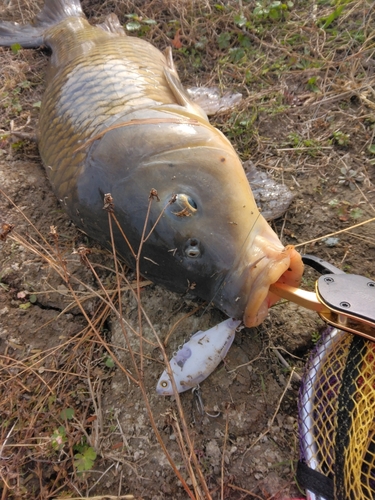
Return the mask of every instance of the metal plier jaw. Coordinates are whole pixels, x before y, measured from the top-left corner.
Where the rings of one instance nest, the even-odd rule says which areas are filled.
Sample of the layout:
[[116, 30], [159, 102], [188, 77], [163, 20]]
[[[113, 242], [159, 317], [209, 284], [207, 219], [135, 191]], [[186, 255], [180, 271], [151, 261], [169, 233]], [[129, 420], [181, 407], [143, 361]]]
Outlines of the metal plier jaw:
[[271, 284], [270, 291], [282, 298], [292, 301], [308, 309], [316, 311], [323, 320], [333, 326], [346, 331], [360, 335], [371, 340], [375, 340], [375, 281], [360, 275], [348, 274], [319, 258], [312, 255], [303, 255], [302, 261], [322, 274], [315, 284], [315, 292], [311, 292], [280, 283]]

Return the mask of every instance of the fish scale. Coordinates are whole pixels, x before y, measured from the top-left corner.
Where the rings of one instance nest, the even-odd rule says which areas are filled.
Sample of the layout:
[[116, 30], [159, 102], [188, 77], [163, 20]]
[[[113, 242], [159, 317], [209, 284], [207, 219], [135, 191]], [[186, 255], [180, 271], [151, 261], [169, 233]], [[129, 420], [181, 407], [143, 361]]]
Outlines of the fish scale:
[[[76, 177], [81, 174], [86, 154], [73, 154], [77, 147], [77, 141], [82, 143], [109, 126], [114, 117], [125, 115], [135, 108], [140, 108], [159, 103], [172, 103], [176, 101], [165, 81], [163, 70], [167, 65], [164, 56], [155, 49], [150, 53], [149, 44], [141, 40], [137, 40], [134, 48], [134, 39], [115, 36], [97, 49], [93, 46], [88, 55], [71, 57], [60, 32], [55, 37], [52, 30], [48, 37], [53, 51], [57, 51], [59, 64], [64, 66], [55, 74], [57, 85], [48, 88], [43, 98], [39, 132], [41, 153], [44, 164], [55, 166], [47, 172], [58, 197], [62, 200], [75, 187]], [[161, 65], [155, 66], [155, 50]], [[66, 126], [60, 127], [61, 122], [70, 125], [70, 131]], [[84, 24], [90, 26], [84, 19], [79, 21]], [[102, 36], [100, 32], [96, 37], [100, 40]], [[139, 56], [142, 57], [142, 65], [139, 64]], [[64, 22], [70, 27], [70, 20]], [[65, 59], [69, 62], [64, 67]], [[150, 71], [151, 59], [153, 70]], [[63, 21], [61, 28], [65, 29]], [[69, 135], [71, 139], [67, 142]]]

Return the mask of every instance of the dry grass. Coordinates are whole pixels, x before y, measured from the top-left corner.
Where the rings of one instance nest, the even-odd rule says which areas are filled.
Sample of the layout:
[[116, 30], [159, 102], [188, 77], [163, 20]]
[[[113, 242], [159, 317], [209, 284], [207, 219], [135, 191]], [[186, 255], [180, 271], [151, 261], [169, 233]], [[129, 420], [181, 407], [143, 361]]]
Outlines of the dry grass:
[[[125, 24], [127, 14], [138, 14], [142, 28], [139, 33], [160, 48], [180, 42], [183, 46], [174, 49], [174, 56], [184, 85], [213, 85], [242, 92], [244, 98], [239, 108], [214, 116], [214, 123], [232, 140], [243, 159], [251, 157], [258, 167], [269, 169], [282, 183], [287, 179], [297, 189], [305, 179], [319, 178], [314, 188], [318, 192], [329, 182], [332, 198], [337, 196], [341, 204], [350, 196], [339, 183], [342, 166], [355, 171], [363, 180], [355, 181], [349, 208], [344, 205], [339, 221], [347, 223], [346, 232], [356, 225], [350, 210], [367, 207], [361, 222], [374, 216], [374, 163], [375, 107], [374, 36], [375, 8], [372, 0], [356, 0], [345, 3], [345, 8], [329, 26], [323, 27], [335, 8], [329, 1], [301, 2], [281, 14], [279, 20], [261, 19], [254, 17], [255, 2], [218, 2], [191, 0], [116, 1], [96, 2], [84, 0], [84, 9], [96, 22], [114, 10]], [[226, 477], [224, 457], [229, 437], [227, 411], [219, 485], [212, 486], [208, 469], [199, 460], [182, 402], [176, 392], [176, 401], [165, 415], [165, 425], [172, 429], [178, 443], [179, 457], [172, 455], [161, 433], [145, 382], [146, 363], [150, 360], [143, 351], [145, 343], [152, 341], [155, 351], [151, 361], [159, 363], [159, 352], [168, 367], [168, 358], [163, 344], [142, 306], [141, 287], [149, 286], [136, 271], [134, 276], [119, 263], [113, 248], [111, 269], [102, 267], [82, 246], [78, 251], [87, 280], [69, 270], [71, 255], [59, 228], [46, 235], [32, 220], [25, 218], [26, 231], [12, 230], [6, 238], [6, 245], [20, 245], [47, 265], [51, 273], [57, 274], [65, 288], [54, 292], [63, 295], [59, 316], [75, 310], [79, 321], [77, 331], [49, 348], [29, 352], [9, 336], [0, 358], [0, 471], [1, 499], [97, 498], [96, 493], [118, 467], [125, 463], [138, 474], [137, 465], [127, 451], [127, 435], [115, 415], [106, 414], [102, 407], [103, 386], [115, 370], [121, 370], [129, 385], [139, 388], [157, 442], [182, 486], [185, 496], [193, 499], [212, 498], [277, 498], [265, 491], [250, 491], [240, 486], [240, 479]], [[33, 51], [12, 52], [0, 49], [1, 64], [0, 85], [0, 109], [2, 116], [0, 132], [0, 158], [13, 162], [23, 157], [36, 158], [36, 149], [27, 141], [10, 138], [10, 130], [34, 130], [38, 112], [34, 105], [40, 100], [46, 56]], [[302, 208], [295, 204], [294, 213], [274, 226], [289, 242], [298, 244], [308, 251], [316, 241], [342, 231], [320, 226], [311, 235], [298, 238], [290, 227]], [[12, 1], [0, 14], [5, 18], [24, 22], [38, 11], [40, 2]], [[106, 335], [109, 321], [116, 322], [124, 337], [129, 364], [125, 366], [119, 355], [120, 348], [113, 345]], [[352, 233], [342, 254], [331, 258], [346, 259], [351, 246], [365, 246], [370, 252], [374, 247], [374, 237]], [[130, 293], [138, 308], [138, 325], [135, 329], [122, 311], [124, 293]], [[123, 491], [122, 478], [119, 474], [111, 498], [133, 499], [132, 491]], [[1, 189], [1, 200], [8, 213], [16, 212], [8, 195]], [[90, 449], [101, 459], [101, 469], [94, 473], [96, 465], [90, 463]], [[152, 331], [153, 339], [143, 337], [145, 327]], [[266, 434], [260, 433], [252, 439], [254, 445]], [[147, 18], [157, 21], [154, 25], [141, 24]], [[248, 24], [240, 25], [238, 16], [242, 16]], [[274, 419], [282, 400], [271, 413]], [[78, 468], [83, 462], [87, 467], [82, 473]], [[116, 222], [109, 212], [108, 224]], [[21, 194], [16, 206], [22, 206]], [[366, 266], [356, 273], [366, 273]], [[74, 408], [74, 415], [65, 410]]]
[[[44, 236], [18, 207], [14, 205], [28, 223], [28, 232], [24, 237], [10, 225], [2, 225], [1, 240], [18, 244], [45, 262], [50, 271], [59, 275], [66, 288], [63, 293], [69, 304], [60, 312], [59, 317], [77, 307], [82, 317], [82, 327], [76, 334], [48, 349], [35, 349], [26, 353], [24, 346], [9, 339], [4, 352], [0, 357], [0, 411], [2, 416], [0, 458], [0, 479], [3, 489], [2, 498], [28, 498], [32, 490], [38, 498], [89, 498], [93, 500], [103, 498], [139, 498], [132, 495], [118, 496], [90, 496], [91, 491], [106, 478], [106, 473], [123, 462], [136, 471], [126, 453], [127, 437], [115, 416], [108, 419], [104, 413], [101, 403], [103, 388], [115, 364], [129, 382], [140, 389], [154, 435], [188, 497], [193, 499], [214, 498], [218, 492], [209, 488], [196, 452], [180, 398], [172, 378], [175, 394], [175, 404], [165, 413], [165, 424], [172, 428], [179, 446], [181, 460], [172, 456], [162, 437], [144, 380], [145, 361], [150, 358], [143, 353], [144, 342], [151, 342], [142, 336], [145, 325], [151, 328], [154, 337], [153, 346], [161, 351], [167, 372], [172, 375], [164, 345], [146, 313], [141, 300], [141, 289], [151, 283], [143, 280], [137, 270], [134, 282], [130, 281], [113, 247], [113, 268], [107, 269], [114, 274], [114, 287], [106, 286], [100, 276], [103, 266], [90, 261], [90, 249], [82, 247], [76, 249], [82, 265], [92, 273], [96, 286], [81, 280], [69, 271], [69, 259], [60, 241], [56, 227], [52, 226], [48, 236]], [[106, 340], [105, 325], [111, 313], [116, 320], [125, 338], [126, 349], [132, 362], [130, 366], [125, 366], [117, 354], [122, 348]], [[229, 482], [224, 473], [225, 444], [228, 438], [229, 416], [227, 412], [221, 470], [220, 498], [225, 498], [233, 491], [242, 491], [256, 498], [262, 498]], [[130, 290], [138, 305], [139, 322], [136, 330], [129, 324], [122, 311], [122, 294]], [[273, 424], [294, 372], [292, 371], [268, 427], [253, 442], [248, 451], [267, 435]], [[95, 471], [93, 464], [96, 456], [100, 456], [103, 463], [110, 463], [105, 470]], [[108, 222], [111, 228], [116, 220], [107, 197]], [[86, 301], [95, 298], [95, 308], [86, 308]], [[94, 455], [91, 463], [81, 459], [93, 451]], [[185, 465], [185, 475], [180, 473], [180, 460]], [[130, 339], [129, 333], [137, 338], [136, 347]], [[98, 479], [93, 480], [92, 472], [100, 472]], [[172, 334], [180, 319], [171, 329], [165, 340]], [[0, 188], [0, 195], [12, 202]], [[68, 492], [77, 492], [78, 497], [69, 496]], [[20, 474], [21, 470], [30, 472], [27, 476]], [[39, 325], [36, 332], [49, 325]]]
[[[43, 236], [25, 216], [35, 235], [24, 237], [16, 233], [11, 226], [3, 227], [2, 240], [11, 239], [46, 261], [51, 270], [59, 274], [65, 284], [72, 302], [78, 307], [87, 325], [73, 338], [47, 351], [33, 353], [19, 360], [6, 352], [0, 357], [1, 367], [1, 412], [3, 416], [1, 457], [5, 464], [0, 471], [5, 496], [12, 491], [19, 497], [27, 490], [28, 480], [38, 478], [41, 494], [45, 498], [53, 497], [66, 488], [80, 492], [79, 484], [85, 481], [80, 477], [77, 462], [77, 447], [84, 442], [86, 450], [91, 448], [105, 459], [108, 451], [108, 436], [104, 426], [100, 397], [103, 381], [103, 353], [107, 352], [110, 358], [129, 379], [140, 388], [154, 433], [171, 466], [190, 498], [208, 498], [210, 494], [195, 454], [177, 389], [171, 376], [174, 387], [177, 409], [168, 415], [169, 424], [176, 430], [182, 457], [193, 486], [192, 491], [179, 471], [163, 441], [156, 423], [144, 383], [143, 326], [145, 321], [153, 330], [156, 345], [161, 351], [169, 374], [172, 376], [164, 346], [143, 308], [140, 298], [140, 289], [148, 283], [142, 281], [138, 269], [135, 283], [130, 283], [113, 247], [113, 259], [117, 285], [114, 291], [108, 290], [102, 282], [95, 267], [90, 261], [88, 255], [90, 251], [82, 247], [78, 249], [82, 264], [91, 271], [98, 285], [98, 291], [70, 275], [59, 241], [59, 236], [55, 227], [51, 227], [50, 240]], [[132, 361], [132, 367], [124, 367], [102, 334], [103, 325], [111, 312], [114, 313], [122, 330]], [[139, 338], [138, 352], [134, 351], [128, 337], [130, 326], [122, 314], [122, 292], [131, 289], [138, 304], [139, 312], [138, 330], [131, 332]], [[99, 299], [94, 315], [89, 315], [81, 298], [82, 288]], [[43, 484], [45, 480], [41, 464], [47, 460], [57, 476], [48, 487]], [[78, 405], [74, 398], [82, 396], [80, 414], [66, 416], [66, 410]], [[19, 469], [32, 467], [36, 471], [20, 483]], [[117, 223], [108, 198], [106, 204], [109, 214], [109, 224]], [[17, 345], [10, 343], [9, 347], [17, 350]], [[59, 458], [55, 457], [57, 449], [61, 452]], [[77, 286], [81, 287], [81, 292], [77, 293]]]

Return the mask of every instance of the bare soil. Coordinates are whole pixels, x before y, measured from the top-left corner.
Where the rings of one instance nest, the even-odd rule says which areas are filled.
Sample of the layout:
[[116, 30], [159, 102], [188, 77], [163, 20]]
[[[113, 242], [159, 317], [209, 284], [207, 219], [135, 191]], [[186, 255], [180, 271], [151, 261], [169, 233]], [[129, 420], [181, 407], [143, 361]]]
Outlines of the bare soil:
[[[53, 194], [42, 167], [35, 142], [9, 134], [9, 130], [35, 134], [48, 57], [47, 52], [30, 50], [13, 51], [0, 48], [0, 128], [0, 221], [3, 235], [10, 223], [16, 228], [0, 245], [0, 478], [1, 498], [43, 499], [61, 497], [129, 498], [156, 499], [188, 497], [156, 439], [140, 387], [131, 380], [136, 375], [117, 313], [99, 298], [103, 283], [118, 310], [113, 256], [74, 227]], [[95, 23], [114, 10], [125, 24], [130, 12], [158, 22], [141, 34], [162, 49], [173, 41], [175, 60], [184, 85], [218, 85], [221, 89], [241, 92], [244, 97], [238, 108], [214, 116], [212, 122], [231, 138], [243, 160], [250, 160], [296, 194], [286, 214], [271, 223], [284, 243], [296, 245], [300, 252], [314, 254], [349, 272], [374, 277], [374, 222], [335, 235], [330, 239], [318, 239], [375, 217], [374, 156], [369, 149], [374, 143], [375, 103], [373, 50], [366, 37], [374, 15], [373, 4], [365, 1], [351, 2], [336, 23], [337, 34], [318, 29], [315, 20], [333, 9], [320, 1], [315, 12], [310, 2], [301, 2], [281, 22], [269, 20], [266, 31], [239, 28], [232, 18], [240, 13], [236, 2], [224, 2], [221, 10], [208, 0], [204, 2], [112, 2], [84, 1], [85, 12]], [[324, 322], [315, 314], [288, 303], [277, 304], [260, 327], [240, 330], [224, 362], [200, 387], [206, 413], [201, 413], [191, 390], [180, 397], [193, 449], [212, 498], [279, 498], [302, 497], [294, 478], [298, 452], [297, 415], [298, 381], [274, 354], [276, 349], [299, 375]], [[138, 360], [142, 355], [144, 386], [157, 430], [187, 485], [194, 490], [179, 435], [181, 424], [175, 400], [158, 396], [154, 388], [165, 366], [151, 327], [142, 321], [142, 353], [139, 344], [140, 327], [137, 301], [130, 289], [123, 290], [121, 301], [131, 346]], [[163, 341], [171, 331], [166, 350], [168, 357], [196, 330], [204, 330], [225, 319], [222, 313], [192, 298], [179, 296], [152, 284], [143, 283], [141, 301], [153, 327]], [[40, 3], [7, 2], [0, 10], [3, 19], [23, 21], [39, 10]], [[231, 60], [241, 32], [250, 38], [245, 60]], [[83, 245], [91, 250], [89, 258], [97, 277], [74, 250]], [[86, 457], [90, 447], [96, 452], [95, 460], [79, 470], [79, 455]], [[230, 47], [220, 48], [216, 42], [218, 35], [231, 32]], [[311, 290], [317, 274], [306, 268], [303, 285]], [[250, 19], [255, 3], [244, 2], [244, 16]], [[121, 270], [131, 284], [137, 280], [131, 270]], [[353, 35], [353, 25], [364, 35], [359, 44]], [[60, 432], [64, 442], [56, 444], [55, 432]], [[63, 414], [65, 409], [73, 409], [74, 417]], [[350, 32], [350, 43], [340, 34]], [[211, 41], [199, 48], [204, 37]]]

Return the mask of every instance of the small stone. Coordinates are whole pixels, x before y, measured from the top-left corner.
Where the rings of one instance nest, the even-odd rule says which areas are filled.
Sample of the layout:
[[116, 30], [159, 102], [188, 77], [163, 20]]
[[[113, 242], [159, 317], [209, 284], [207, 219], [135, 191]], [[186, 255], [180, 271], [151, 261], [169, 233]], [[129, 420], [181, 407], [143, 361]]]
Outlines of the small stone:
[[7, 315], [9, 313], [9, 309], [6, 305], [4, 308], [0, 309], [0, 316]]
[[221, 453], [220, 449], [216, 440], [210, 440], [206, 445], [206, 453], [210, 458], [211, 456], [211, 464], [214, 465], [219, 465], [221, 460]]

